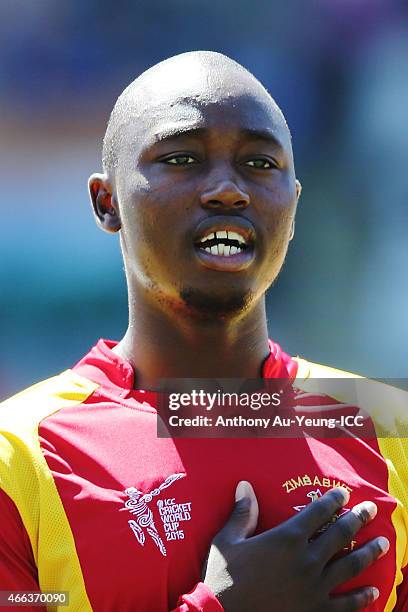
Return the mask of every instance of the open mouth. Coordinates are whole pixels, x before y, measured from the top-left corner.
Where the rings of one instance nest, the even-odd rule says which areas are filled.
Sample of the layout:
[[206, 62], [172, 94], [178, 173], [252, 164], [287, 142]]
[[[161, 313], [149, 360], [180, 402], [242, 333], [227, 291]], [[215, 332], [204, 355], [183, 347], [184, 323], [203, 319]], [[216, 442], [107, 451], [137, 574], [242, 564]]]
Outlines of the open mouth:
[[219, 215], [203, 220], [198, 226], [195, 234], [194, 245], [195, 251], [201, 263], [210, 268], [218, 270], [237, 271], [246, 268], [254, 259], [255, 230], [251, 223], [245, 218], [236, 216], [223, 216]]
[[209, 233], [196, 243], [196, 247], [214, 255], [229, 257], [241, 253], [249, 248], [249, 245], [245, 238], [237, 232], [232, 230], [217, 230], [219, 231]]

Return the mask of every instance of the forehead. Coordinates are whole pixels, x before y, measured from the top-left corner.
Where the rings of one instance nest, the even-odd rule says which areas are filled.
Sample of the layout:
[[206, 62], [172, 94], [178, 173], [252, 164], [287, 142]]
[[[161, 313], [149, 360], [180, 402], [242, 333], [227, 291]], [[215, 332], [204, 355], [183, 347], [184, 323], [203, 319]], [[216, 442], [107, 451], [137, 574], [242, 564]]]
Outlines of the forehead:
[[252, 132], [269, 132], [281, 143], [284, 148], [291, 148], [290, 135], [283, 116], [273, 101], [266, 93], [262, 96], [252, 92], [235, 92], [218, 90], [216, 96], [186, 95], [178, 95], [170, 99], [155, 99], [145, 106], [143, 116], [131, 118], [126, 127], [124, 138], [132, 148], [142, 150], [154, 144], [182, 134], [192, 130], [201, 129], [207, 133], [224, 136], [231, 135], [248, 134]]
[[122, 117], [120, 140], [122, 144], [129, 143], [134, 151], [135, 146], [144, 148], [150, 144], [161, 139], [163, 134], [198, 128], [221, 131], [266, 129], [273, 132], [283, 145], [291, 147], [289, 131], [280, 109], [255, 77], [235, 63], [220, 64], [198, 60], [194, 57], [189, 56], [181, 61], [168, 61], [149, 70], [136, 80], [129, 90], [125, 100], [126, 111]]

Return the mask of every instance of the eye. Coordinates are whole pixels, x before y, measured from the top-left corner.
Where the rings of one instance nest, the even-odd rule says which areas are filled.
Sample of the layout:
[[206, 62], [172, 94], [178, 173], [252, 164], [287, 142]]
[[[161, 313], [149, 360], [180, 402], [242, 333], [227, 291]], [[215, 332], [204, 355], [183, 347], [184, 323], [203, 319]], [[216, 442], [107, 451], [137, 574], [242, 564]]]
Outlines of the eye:
[[163, 163], [180, 166], [193, 164], [197, 161], [194, 157], [187, 155], [176, 155], [162, 160]]
[[272, 162], [267, 159], [263, 158], [256, 158], [245, 162], [245, 165], [258, 169], [270, 169], [276, 167], [276, 166], [272, 164]]

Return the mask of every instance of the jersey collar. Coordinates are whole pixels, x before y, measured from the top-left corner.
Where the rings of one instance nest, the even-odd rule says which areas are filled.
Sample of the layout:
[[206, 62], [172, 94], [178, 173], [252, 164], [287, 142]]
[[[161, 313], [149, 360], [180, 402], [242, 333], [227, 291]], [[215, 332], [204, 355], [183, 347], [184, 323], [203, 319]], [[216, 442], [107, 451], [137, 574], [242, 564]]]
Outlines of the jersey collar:
[[[97, 343], [73, 368], [75, 372], [97, 383], [102, 387], [113, 390], [123, 396], [129, 396], [141, 392], [134, 389], [137, 376], [131, 363], [123, 359], [112, 350], [119, 342], [101, 338]], [[269, 347], [270, 351], [262, 366], [262, 378], [289, 378], [293, 381], [296, 376], [298, 365], [296, 361], [281, 349], [280, 345], [269, 339]]]

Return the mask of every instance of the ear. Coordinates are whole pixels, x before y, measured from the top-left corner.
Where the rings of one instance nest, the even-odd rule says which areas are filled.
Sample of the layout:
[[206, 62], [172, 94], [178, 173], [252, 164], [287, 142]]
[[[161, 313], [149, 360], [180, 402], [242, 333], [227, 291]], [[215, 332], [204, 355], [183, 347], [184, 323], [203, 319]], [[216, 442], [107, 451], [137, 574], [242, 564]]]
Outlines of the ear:
[[296, 178], [295, 184], [296, 182], [296, 188], [297, 200], [299, 200], [302, 190], [302, 186], [300, 182]]
[[[296, 189], [297, 203], [299, 199], [301, 194], [302, 188], [301, 184], [297, 179], [296, 182]], [[295, 231], [295, 218], [293, 218], [292, 223], [291, 231], [289, 239], [290, 242], [293, 239]]]
[[295, 231], [295, 219], [293, 219], [292, 222], [291, 228], [291, 232], [289, 237], [289, 241], [291, 241], [293, 239]]
[[117, 201], [112, 193], [112, 187], [106, 174], [95, 173], [90, 176], [88, 183], [88, 187], [90, 198], [97, 224], [105, 231], [111, 233], [115, 233], [121, 229], [121, 224], [119, 214]]

